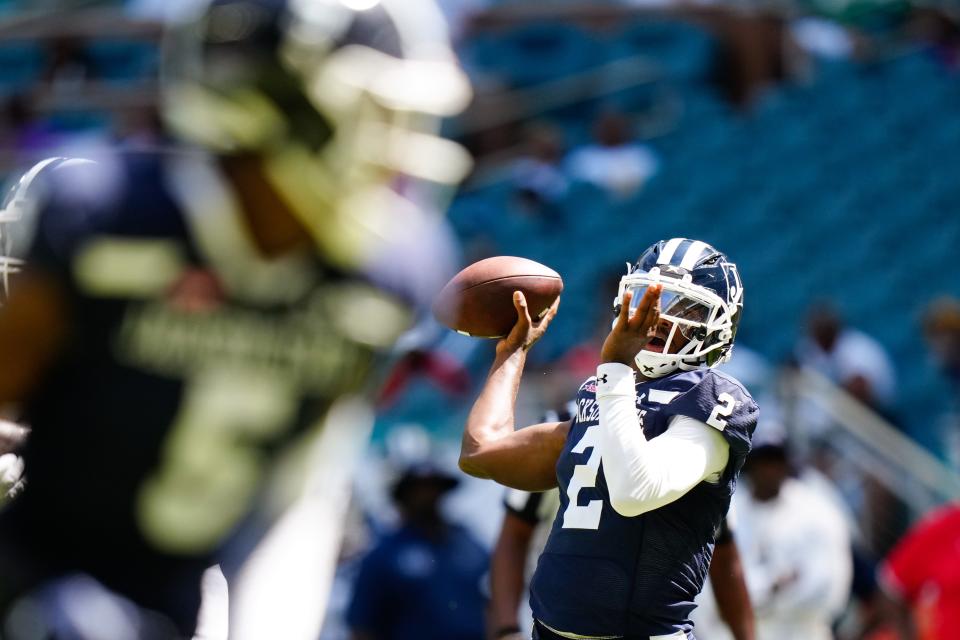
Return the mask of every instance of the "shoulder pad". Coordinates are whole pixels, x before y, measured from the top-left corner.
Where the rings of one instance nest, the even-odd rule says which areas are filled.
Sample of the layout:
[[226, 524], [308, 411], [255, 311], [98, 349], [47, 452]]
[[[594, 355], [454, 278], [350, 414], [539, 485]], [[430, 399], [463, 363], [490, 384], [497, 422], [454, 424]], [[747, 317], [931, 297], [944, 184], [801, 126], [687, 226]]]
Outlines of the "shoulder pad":
[[701, 421], [722, 432], [727, 440], [749, 449], [749, 445], [759, 414], [758, 406], [749, 393], [737, 380], [719, 371], [709, 369], [704, 371], [701, 380], [695, 385], [670, 403], [668, 412], [674, 415], [684, 415]]
[[111, 217], [124, 187], [125, 177], [119, 158], [112, 162], [95, 162], [87, 159], [62, 157], [43, 160], [25, 173], [8, 193], [3, 209], [3, 220], [13, 222], [11, 234], [20, 239], [14, 251], [27, 259], [29, 264], [63, 263], [76, 247], [92, 234], [109, 228]]
[[577, 393], [577, 397], [581, 397], [585, 394], [588, 394], [592, 396], [595, 396], [597, 389], [596, 376], [590, 376], [587, 380], [583, 382], [579, 388]]

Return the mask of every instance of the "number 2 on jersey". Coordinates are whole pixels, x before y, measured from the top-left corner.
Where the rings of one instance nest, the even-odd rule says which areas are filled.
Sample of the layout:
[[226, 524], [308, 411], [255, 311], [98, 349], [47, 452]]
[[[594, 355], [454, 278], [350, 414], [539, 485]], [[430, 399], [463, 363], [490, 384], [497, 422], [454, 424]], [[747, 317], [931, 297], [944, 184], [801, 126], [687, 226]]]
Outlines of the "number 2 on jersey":
[[728, 393], [724, 392], [719, 394], [718, 399], [719, 404], [715, 406], [706, 421], [707, 424], [721, 431], [726, 427], [727, 421], [719, 416], [728, 417], [732, 414], [735, 407], [736, 401], [734, 397]]
[[586, 429], [580, 440], [572, 449], [572, 453], [583, 453], [590, 447], [591, 452], [585, 464], [575, 466], [567, 489], [568, 505], [564, 511], [562, 528], [597, 530], [600, 522], [603, 501], [599, 499], [591, 500], [585, 505], [578, 505], [578, 497], [581, 489], [595, 487], [599, 466], [601, 461], [599, 425], [592, 425]]

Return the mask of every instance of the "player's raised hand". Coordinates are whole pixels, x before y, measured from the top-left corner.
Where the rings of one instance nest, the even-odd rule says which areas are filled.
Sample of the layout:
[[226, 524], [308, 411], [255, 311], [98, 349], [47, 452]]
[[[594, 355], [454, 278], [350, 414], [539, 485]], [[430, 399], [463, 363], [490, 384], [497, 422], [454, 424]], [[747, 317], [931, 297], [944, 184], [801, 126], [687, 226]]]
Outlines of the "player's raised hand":
[[508, 353], [519, 350], [529, 350], [535, 342], [541, 338], [558, 310], [560, 300], [559, 296], [550, 307], [536, 320], [531, 319], [526, 299], [521, 291], [515, 291], [513, 295], [513, 302], [518, 314], [518, 320], [509, 334], [498, 342], [496, 350], [500, 353]]
[[661, 285], [654, 285], [647, 288], [634, 313], [630, 314], [632, 292], [625, 292], [621, 304], [620, 312], [612, 330], [605, 340], [601, 353], [601, 362], [618, 362], [629, 365], [633, 363], [636, 355], [654, 335], [659, 321]]

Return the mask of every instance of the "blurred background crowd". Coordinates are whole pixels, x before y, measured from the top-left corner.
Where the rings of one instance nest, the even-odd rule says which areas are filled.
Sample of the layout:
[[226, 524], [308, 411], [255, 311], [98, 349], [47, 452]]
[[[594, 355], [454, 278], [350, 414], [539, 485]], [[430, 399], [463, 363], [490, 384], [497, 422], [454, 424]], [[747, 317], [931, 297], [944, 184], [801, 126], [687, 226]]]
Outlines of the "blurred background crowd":
[[[446, 134], [469, 147], [477, 164], [448, 211], [467, 263], [492, 255], [519, 255], [543, 262], [562, 274], [565, 284], [559, 316], [532, 356], [517, 423], [529, 423], [562, 409], [596, 365], [622, 266], [658, 238], [699, 238], [721, 249], [738, 264], [746, 289], [745, 313], [730, 369], [757, 397], [762, 411], [752, 458], [735, 501], [734, 527], [762, 638], [814, 637], [790, 632], [813, 618], [838, 638], [895, 638], [896, 621], [880, 588], [899, 589], [919, 613], [921, 638], [942, 638], [922, 614], [946, 599], [925, 589], [917, 554], [936, 548], [910, 538], [914, 524], [953, 526], [947, 540], [960, 540], [960, 529], [949, 517], [921, 518], [960, 495], [960, 285], [952, 263], [960, 234], [960, 6], [948, 0], [680, 0], [558, 1], [444, 0], [443, 5], [476, 95], [469, 111], [447, 125]], [[340, 569], [322, 639], [422, 638], [424, 623], [448, 640], [484, 639], [485, 575], [504, 512], [504, 493], [491, 483], [469, 481], [455, 470], [459, 436], [474, 393], [484, 374], [494, 344], [453, 334], [426, 319], [400, 343], [380, 394], [374, 439], [356, 483]], [[164, 141], [158, 110], [160, 20], [177, 2], [86, 3], [69, 23], [42, 20], [46, 3], [1, 0], [0, 10], [0, 172], [7, 176], [45, 156], [83, 154], [101, 144], [151, 148]], [[726, 637], [706, 597], [698, 630], [701, 640]]]

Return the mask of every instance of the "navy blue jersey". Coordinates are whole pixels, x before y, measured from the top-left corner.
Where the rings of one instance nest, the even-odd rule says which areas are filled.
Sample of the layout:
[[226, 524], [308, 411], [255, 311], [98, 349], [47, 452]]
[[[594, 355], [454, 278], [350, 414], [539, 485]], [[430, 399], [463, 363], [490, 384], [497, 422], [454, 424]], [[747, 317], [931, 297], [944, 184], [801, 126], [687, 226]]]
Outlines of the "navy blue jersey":
[[29, 269], [55, 282], [65, 300], [68, 334], [61, 350], [25, 403], [23, 419], [33, 430], [24, 453], [28, 477], [27, 491], [0, 518], [0, 555], [17, 558], [21, 570], [13, 584], [6, 582], [7, 598], [55, 574], [83, 571], [146, 606], [166, 612], [188, 629], [196, 614], [196, 592], [202, 570], [251, 513], [276, 452], [315, 429], [332, 400], [361, 386], [372, 363], [376, 345], [388, 342], [350, 318], [351, 301], [393, 303], [362, 278], [348, 278], [322, 265], [313, 251], [267, 261], [256, 252], [230, 194], [202, 158], [137, 154], [114, 157], [104, 163], [70, 161], [50, 164], [29, 188], [37, 205], [26, 261]]
[[[636, 517], [622, 517], [611, 506], [598, 445], [599, 409], [596, 398], [596, 378], [590, 378], [581, 386], [577, 398], [578, 409], [557, 466], [561, 505], [531, 585], [531, 606], [535, 617], [554, 629], [583, 635], [641, 637], [692, 631], [689, 615], [709, 569], [716, 534], [726, 514], [739, 472], [749, 449], [758, 414], [757, 405], [739, 382], [711, 368], [676, 374], [637, 384], [637, 411], [647, 440], [665, 432], [674, 416], [689, 416], [720, 430], [729, 445], [729, 460], [718, 483], [702, 482], [676, 501]], [[591, 467], [597, 470], [595, 483], [590, 480], [592, 473], [582, 473]]]

